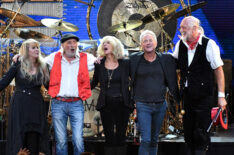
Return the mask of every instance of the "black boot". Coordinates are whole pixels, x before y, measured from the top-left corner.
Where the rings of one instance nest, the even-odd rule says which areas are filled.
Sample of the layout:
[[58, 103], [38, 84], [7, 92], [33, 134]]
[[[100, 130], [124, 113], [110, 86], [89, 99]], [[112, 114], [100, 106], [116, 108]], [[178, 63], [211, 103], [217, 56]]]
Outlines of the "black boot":
[[194, 155], [206, 155], [206, 151], [204, 150], [195, 150], [194, 153]]
[[116, 152], [116, 154], [114, 155], [126, 155], [127, 151], [127, 147], [125, 146], [119, 146], [115, 148]]

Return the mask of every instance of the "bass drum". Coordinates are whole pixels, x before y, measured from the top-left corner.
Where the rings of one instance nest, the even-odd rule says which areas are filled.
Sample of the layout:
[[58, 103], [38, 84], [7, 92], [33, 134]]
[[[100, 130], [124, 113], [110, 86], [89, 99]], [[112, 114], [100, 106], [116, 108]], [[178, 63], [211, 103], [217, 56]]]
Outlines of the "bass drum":
[[95, 109], [97, 102], [98, 97], [100, 92], [100, 89], [98, 88], [96, 88], [92, 90], [92, 96], [90, 98], [83, 102], [84, 106], [85, 113], [84, 114], [84, 124], [83, 133], [84, 137], [88, 137], [93, 136], [100, 134], [103, 130], [102, 124], [101, 121], [100, 112]]
[[[98, 88], [96, 88], [92, 90], [92, 96], [88, 99], [83, 102], [84, 108], [84, 124], [83, 133], [83, 137], [89, 137], [97, 135], [103, 131], [103, 129], [100, 116], [100, 112], [95, 109], [97, 102], [98, 97], [100, 92], [100, 89]], [[72, 134], [70, 122], [69, 118], [67, 124], [67, 129], [69, 134]]]

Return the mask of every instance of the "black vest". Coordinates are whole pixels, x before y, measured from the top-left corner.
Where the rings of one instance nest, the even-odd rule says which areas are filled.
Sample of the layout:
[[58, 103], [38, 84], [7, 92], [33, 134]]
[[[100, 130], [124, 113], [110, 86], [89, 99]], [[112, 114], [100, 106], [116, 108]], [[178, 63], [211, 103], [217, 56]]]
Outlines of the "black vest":
[[195, 55], [189, 67], [188, 64], [188, 50], [184, 43], [181, 40], [180, 42], [178, 60], [178, 66], [181, 71], [181, 75], [180, 86], [181, 90], [184, 90], [186, 79], [188, 82], [188, 92], [192, 97], [197, 98], [201, 98], [206, 96], [213, 95], [214, 75], [213, 69], [211, 68], [210, 64], [207, 60], [206, 55], [206, 49], [209, 39], [204, 37], [202, 39], [202, 45], [198, 44], [196, 48]]

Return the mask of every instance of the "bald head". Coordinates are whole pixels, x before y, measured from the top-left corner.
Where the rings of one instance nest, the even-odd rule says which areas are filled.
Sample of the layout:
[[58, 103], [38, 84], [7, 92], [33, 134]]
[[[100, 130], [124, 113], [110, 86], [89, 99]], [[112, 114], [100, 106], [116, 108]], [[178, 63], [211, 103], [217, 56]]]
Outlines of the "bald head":
[[191, 29], [193, 26], [200, 27], [200, 20], [197, 18], [193, 16], [188, 16], [184, 18], [181, 23], [183, 22], [187, 24]]

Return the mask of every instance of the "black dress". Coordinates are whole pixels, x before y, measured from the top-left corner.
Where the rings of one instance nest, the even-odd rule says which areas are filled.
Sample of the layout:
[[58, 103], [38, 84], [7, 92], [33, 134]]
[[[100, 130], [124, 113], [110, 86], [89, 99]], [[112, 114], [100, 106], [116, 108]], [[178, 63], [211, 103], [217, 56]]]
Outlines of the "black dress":
[[40, 151], [48, 155], [49, 153], [48, 127], [46, 117], [47, 116], [46, 111], [46, 107], [44, 103], [43, 97], [40, 91], [41, 85], [38, 81], [41, 75], [35, 76], [31, 82], [28, 78], [23, 78], [20, 69], [20, 61], [11, 66], [8, 72], [4, 75], [0, 81], [0, 92], [9, 85], [11, 81], [15, 78], [15, 90], [11, 98], [8, 119], [8, 129], [7, 144], [6, 155], [16, 155], [23, 146], [25, 133], [31, 131], [40, 133]]

